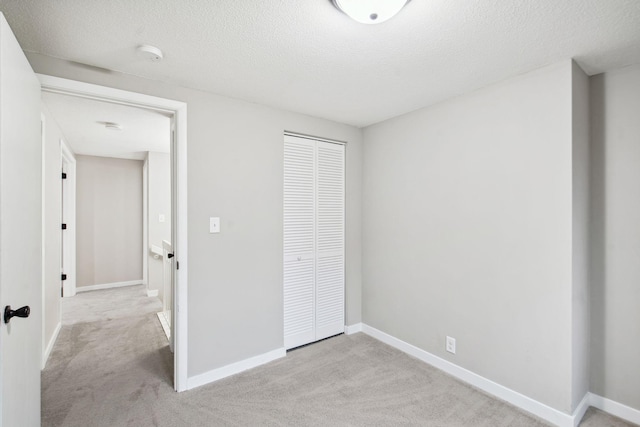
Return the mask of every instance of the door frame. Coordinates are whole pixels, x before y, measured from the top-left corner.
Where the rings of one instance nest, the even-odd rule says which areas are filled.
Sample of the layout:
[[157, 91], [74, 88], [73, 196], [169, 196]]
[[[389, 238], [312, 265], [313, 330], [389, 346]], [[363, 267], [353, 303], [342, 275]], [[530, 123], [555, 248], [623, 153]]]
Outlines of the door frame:
[[63, 251], [62, 256], [63, 261], [62, 265], [63, 273], [67, 274], [67, 278], [63, 284], [63, 297], [70, 297], [76, 295], [76, 158], [63, 139], [60, 139], [61, 165], [61, 170], [66, 173], [66, 179], [61, 181], [64, 189], [62, 196], [62, 218], [63, 224], [66, 220], [67, 227], [62, 236]]
[[[42, 341], [41, 347], [42, 351], [41, 370], [45, 369], [50, 353], [53, 347], [48, 345], [46, 338], [46, 318], [45, 314], [46, 300], [46, 230], [46, 214], [47, 210], [46, 199], [46, 183], [47, 177], [45, 173], [46, 161], [46, 138], [47, 120], [45, 114], [41, 111], [40, 115], [41, 123], [41, 151], [42, 161], [41, 165], [42, 175], [41, 189], [42, 195], [42, 225], [42, 255], [41, 266], [42, 270], [41, 281], [41, 291], [42, 323], [41, 329]], [[58, 310], [57, 327], [50, 342], [54, 342], [59, 330], [61, 326], [61, 306], [62, 298], [57, 298]], [[56, 263], [60, 265], [60, 260]]]
[[149, 255], [148, 234], [148, 154], [143, 163], [143, 172], [142, 177], [143, 183], [142, 192], [143, 194], [142, 199], [143, 213], [142, 218], [143, 222], [142, 249], [142, 279], [145, 290], [148, 297], [155, 296], [150, 291], [148, 283], [148, 259]]
[[172, 201], [176, 211], [176, 215], [173, 219], [175, 228], [176, 241], [172, 243], [174, 247], [175, 272], [173, 309], [175, 322], [174, 383], [174, 389], [179, 392], [187, 390], [188, 332], [188, 292], [187, 197], [187, 103], [98, 85], [97, 85], [41, 74], [36, 74], [44, 91], [109, 102], [124, 105], [139, 107], [163, 112], [173, 115], [176, 130], [174, 160], [176, 167], [173, 172], [176, 185], [176, 194]]
[[[347, 269], [346, 252], [346, 195], [347, 183], [346, 166], [347, 142], [302, 134], [285, 130], [283, 140], [285, 152], [287, 143], [302, 145], [313, 149], [313, 229], [313, 254], [305, 253], [299, 253], [295, 255], [286, 256], [286, 231], [283, 224], [283, 271], [287, 272], [287, 262], [313, 259], [313, 279], [312, 316], [313, 320], [311, 329], [294, 335], [283, 336], [285, 349], [289, 350], [301, 346], [315, 342], [346, 331], [346, 309], [347, 305], [346, 288], [346, 273]], [[319, 259], [318, 239], [319, 189], [319, 144], [327, 144], [332, 147], [340, 147], [342, 164], [342, 240], [342, 249], [340, 253], [343, 262], [342, 271], [342, 319], [337, 330], [334, 324], [321, 330], [318, 327], [317, 317], [318, 309], [317, 303], [318, 295], [318, 286], [317, 279]], [[285, 157], [284, 164], [284, 169], [285, 185], [287, 170], [287, 161]], [[285, 301], [283, 305], [285, 314], [283, 320], [287, 317], [287, 305]], [[283, 189], [286, 198], [286, 185]], [[287, 284], [283, 278], [283, 287]], [[286, 217], [286, 207], [283, 213]], [[282, 330], [286, 334], [286, 330]]]

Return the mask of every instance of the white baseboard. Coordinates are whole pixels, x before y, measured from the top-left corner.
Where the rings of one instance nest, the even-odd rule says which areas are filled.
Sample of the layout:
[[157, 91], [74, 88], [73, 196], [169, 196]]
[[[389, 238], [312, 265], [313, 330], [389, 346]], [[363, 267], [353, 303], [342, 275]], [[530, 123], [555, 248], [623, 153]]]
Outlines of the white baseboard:
[[107, 289], [114, 288], [129, 286], [139, 285], [143, 284], [141, 279], [139, 280], [128, 281], [120, 282], [116, 282], [104, 284], [91, 285], [89, 286], [76, 287], [76, 292], [83, 292], [90, 291]]
[[583, 398], [574, 411], [572, 416], [573, 420], [573, 427], [577, 427], [580, 423], [586, 412], [591, 405], [591, 393], [587, 392]]
[[146, 292], [148, 297], [157, 297], [159, 294], [159, 290], [157, 289], [147, 289]]
[[640, 410], [636, 409], [606, 398], [593, 393], [589, 393], [590, 406], [592, 406], [603, 411], [629, 422], [640, 425]]
[[52, 336], [47, 345], [43, 355], [42, 365], [42, 369], [44, 369], [57, 339], [62, 326], [62, 322], [58, 322], [58, 323], [52, 335]]
[[357, 323], [357, 324], [345, 326], [345, 334], [348, 335], [354, 334], [362, 331], [363, 324], [361, 323]]
[[574, 427], [576, 414], [570, 415], [537, 401], [452, 363], [412, 345], [363, 323], [361, 331], [382, 342], [398, 349], [451, 375], [515, 406], [560, 427]]
[[165, 316], [165, 312], [158, 312], [157, 314], [158, 318], [168, 340], [170, 340], [171, 330], [170, 331], [170, 326]]
[[187, 390], [195, 388], [230, 376], [259, 366], [268, 363], [272, 361], [286, 356], [286, 350], [283, 348], [279, 348], [263, 354], [256, 356], [237, 362], [191, 377], [187, 378]]

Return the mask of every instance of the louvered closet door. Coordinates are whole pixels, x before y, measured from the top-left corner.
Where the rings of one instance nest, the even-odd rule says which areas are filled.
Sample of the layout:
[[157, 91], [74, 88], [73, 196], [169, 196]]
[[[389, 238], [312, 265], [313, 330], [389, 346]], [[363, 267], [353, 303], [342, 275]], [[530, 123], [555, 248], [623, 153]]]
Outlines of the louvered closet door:
[[284, 153], [284, 345], [287, 349], [315, 341], [315, 212], [316, 208], [315, 193], [315, 169], [316, 147], [314, 141], [285, 136]]
[[344, 214], [345, 210], [344, 155], [344, 145], [321, 142], [317, 142], [317, 148], [316, 247], [316, 340], [321, 339], [344, 332]]
[[302, 345], [344, 332], [344, 220], [345, 201], [344, 162], [345, 150], [343, 145], [289, 136], [285, 136], [284, 156], [284, 340], [286, 349]]

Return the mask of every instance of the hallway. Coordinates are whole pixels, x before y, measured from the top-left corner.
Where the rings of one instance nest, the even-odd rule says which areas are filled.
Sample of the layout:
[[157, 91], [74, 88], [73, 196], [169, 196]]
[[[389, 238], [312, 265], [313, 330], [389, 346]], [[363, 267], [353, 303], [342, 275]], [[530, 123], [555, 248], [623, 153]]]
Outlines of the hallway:
[[[46, 367], [42, 374], [42, 423], [43, 427], [66, 426], [111, 426], [142, 425], [139, 421], [143, 419], [147, 422], [148, 412], [145, 404], [132, 405], [124, 404], [140, 397], [146, 391], [153, 390], [151, 394], [172, 393], [173, 359], [167, 341], [156, 314], [161, 308], [161, 302], [156, 298], [147, 297], [143, 285], [80, 293], [62, 301], [63, 326]], [[129, 408], [121, 413], [117, 408]]]

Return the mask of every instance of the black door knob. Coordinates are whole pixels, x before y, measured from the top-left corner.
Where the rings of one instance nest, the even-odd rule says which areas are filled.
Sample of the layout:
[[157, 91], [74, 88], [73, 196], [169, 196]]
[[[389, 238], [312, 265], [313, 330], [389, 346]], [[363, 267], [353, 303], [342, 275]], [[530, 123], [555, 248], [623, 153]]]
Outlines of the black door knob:
[[30, 307], [28, 306], [24, 306], [16, 310], [12, 310], [10, 305], [5, 307], [4, 316], [4, 321], [5, 323], [9, 323], [10, 319], [13, 317], [20, 317], [25, 318], [29, 316], [30, 314]]
[[168, 253], [167, 256], [169, 259], [173, 258], [174, 256], [174, 254], [172, 253]]

